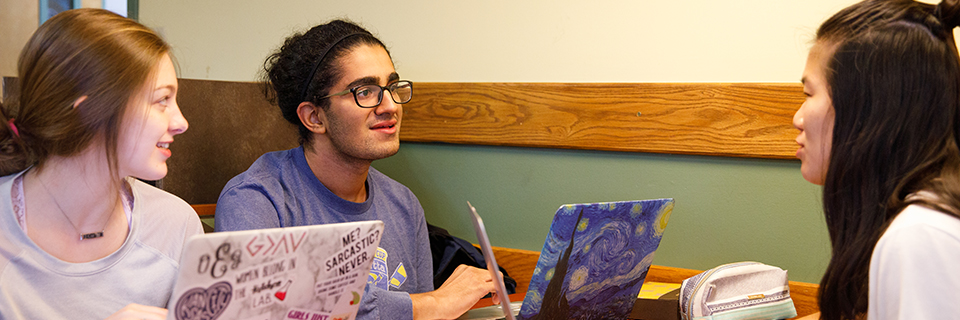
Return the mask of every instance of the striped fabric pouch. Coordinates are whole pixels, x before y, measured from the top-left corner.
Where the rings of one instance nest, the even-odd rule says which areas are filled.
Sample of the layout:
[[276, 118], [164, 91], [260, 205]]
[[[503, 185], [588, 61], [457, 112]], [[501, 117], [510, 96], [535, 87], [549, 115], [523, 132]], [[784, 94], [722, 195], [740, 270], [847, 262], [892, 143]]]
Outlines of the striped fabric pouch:
[[789, 293], [787, 271], [757, 262], [739, 262], [719, 266], [684, 280], [681, 286], [680, 299], [680, 312], [683, 320], [752, 320], [783, 319], [796, 317], [797, 313]]

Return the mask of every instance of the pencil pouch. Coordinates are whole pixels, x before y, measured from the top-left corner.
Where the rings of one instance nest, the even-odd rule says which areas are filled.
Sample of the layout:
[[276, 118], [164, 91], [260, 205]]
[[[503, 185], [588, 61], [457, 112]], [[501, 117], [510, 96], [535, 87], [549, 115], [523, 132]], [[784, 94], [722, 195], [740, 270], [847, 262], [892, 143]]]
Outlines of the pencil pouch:
[[783, 319], [795, 317], [797, 314], [789, 290], [787, 272], [780, 268], [756, 262], [739, 262], [719, 266], [684, 280], [681, 286], [680, 299], [680, 311], [682, 320], [726, 320], [730, 319], [747, 320]]

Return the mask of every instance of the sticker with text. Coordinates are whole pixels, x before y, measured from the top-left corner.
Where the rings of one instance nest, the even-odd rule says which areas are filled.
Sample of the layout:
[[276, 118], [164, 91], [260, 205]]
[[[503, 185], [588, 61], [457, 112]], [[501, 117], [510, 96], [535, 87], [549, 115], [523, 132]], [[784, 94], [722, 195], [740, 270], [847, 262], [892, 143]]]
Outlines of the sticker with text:
[[285, 319], [308, 320], [332, 320], [331, 315], [327, 313], [320, 312], [294, 308], [291, 308], [286, 314]]
[[216, 319], [226, 308], [229, 304], [232, 298], [232, 287], [228, 282], [224, 281], [213, 284], [207, 288], [200, 287], [191, 289], [181, 296], [177, 302], [174, 310], [176, 319], [181, 320], [209, 320]]
[[303, 231], [299, 235], [291, 232], [282, 235], [278, 238], [274, 235], [269, 234], [261, 236], [255, 236], [249, 241], [245, 247], [248, 253], [251, 257], [266, 256], [271, 256], [276, 254], [281, 251], [285, 254], [295, 253], [303, 241], [306, 236], [307, 232]]

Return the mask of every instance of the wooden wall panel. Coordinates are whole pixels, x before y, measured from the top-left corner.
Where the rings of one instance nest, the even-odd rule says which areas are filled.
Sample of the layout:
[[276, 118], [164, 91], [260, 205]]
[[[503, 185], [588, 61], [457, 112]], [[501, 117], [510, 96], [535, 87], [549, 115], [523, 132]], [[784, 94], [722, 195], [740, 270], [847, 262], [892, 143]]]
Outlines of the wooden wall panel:
[[18, 78], [14, 77], [2, 77], [2, 80], [0, 80], [0, 103], [8, 106], [15, 102], [15, 97], [18, 93], [19, 87]]
[[[793, 159], [797, 147], [794, 140], [798, 131], [792, 127], [792, 116], [804, 99], [800, 84], [632, 83], [425, 83], [416, 82], [414, 99], [404, 107], [401, 137], [402, 141], [555, 148], [788, 159]], [[178, 102], [191, 128], [170, 147], [176, 155], [167, 161], [171, 172], [161, 183], [162, 187], [194, 204], [215, 203], [221, 189], [228, 180], [245, 169], [263, 153], [295, 147], [297, 143], [296, 130], [280, 116], [279, 110], [265, 101], [257, 83], [181, 79]], [[10, 108], [15, 102], [17, 78], [3, 77], [0, 99]]]
[[209, 204], [216, 203], [220, 193], [230, 179], [248, 169], [250, 165], [264, 153], [298, 147], [298, 135], [294, 126], [283, 119], [278, 108], [269, 104], [262, 94], [258, 84], [249, 82], [232, 82], [205, 80], [179, 79], [178, 104], [190, 127], [184, 134], [175, 136], [170, 148], [173, 154], [167, 161], [169, 174], [159, 183], [163, 189], [180, 197], [192, 204]]
[[400, 139], [405, 141], [601, 150], [766, 158], [793, 159], [797, 146], [794, 140], [798, 132], [792, 125], [792, 117], [803, 101], [802, 87], [798, 84], [752, 84], [596, 83], [415, 83], [414, 99], [405, 106]]

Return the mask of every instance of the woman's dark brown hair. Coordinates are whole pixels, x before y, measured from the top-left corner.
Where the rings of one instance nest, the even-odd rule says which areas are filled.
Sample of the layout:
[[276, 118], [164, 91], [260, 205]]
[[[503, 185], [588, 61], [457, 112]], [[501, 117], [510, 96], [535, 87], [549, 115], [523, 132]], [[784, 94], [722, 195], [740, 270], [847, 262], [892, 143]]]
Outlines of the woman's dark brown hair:
[[[907, 0], [867, 0], [842, 10], [822, 24], [817, 33], [818, 44], [834, 50], [828, 63], [826, 76], [835, 113], [831, 154], [823, 191], [823, 206], [832, 246], [831, 260], [821, 281], [819, 302], [822, 319], [854, 319], [866, 316], [868, 301], [869, 264], [874, 247], [892, 220], [908, 205], [916, 203], [960, 217], [960, 149], [957, 138], [960, 134], [960, 63], [952, 33], [956, 23], [949, 15], [957, 10], [945, 3], [939, 7]], [[919, 191], [928, 191], [931, 197], [907, 197]]]
[[[19, 90], [13, 103], [5, 102], [0, 113], [0, 176], [15, 173], [34, 165], [41, 166], [48, 157], [76, 155], [94, 143], [103, 144], [111, 170], [115, 172], [117, 167], [116, 151], [120, 126], [131, 100], [139, 95], [161, 60], [170, 50], [169, 45], [150, 29], [134, 21], [102, 9], [77, 9], [63, 12], [46, 21], [32, 36], [21, 52], [18, 65]], [[75, 107], [75, 102], [85, 96], [85, 100]], [[15, 132], [10, 125], [12, 118]]]

